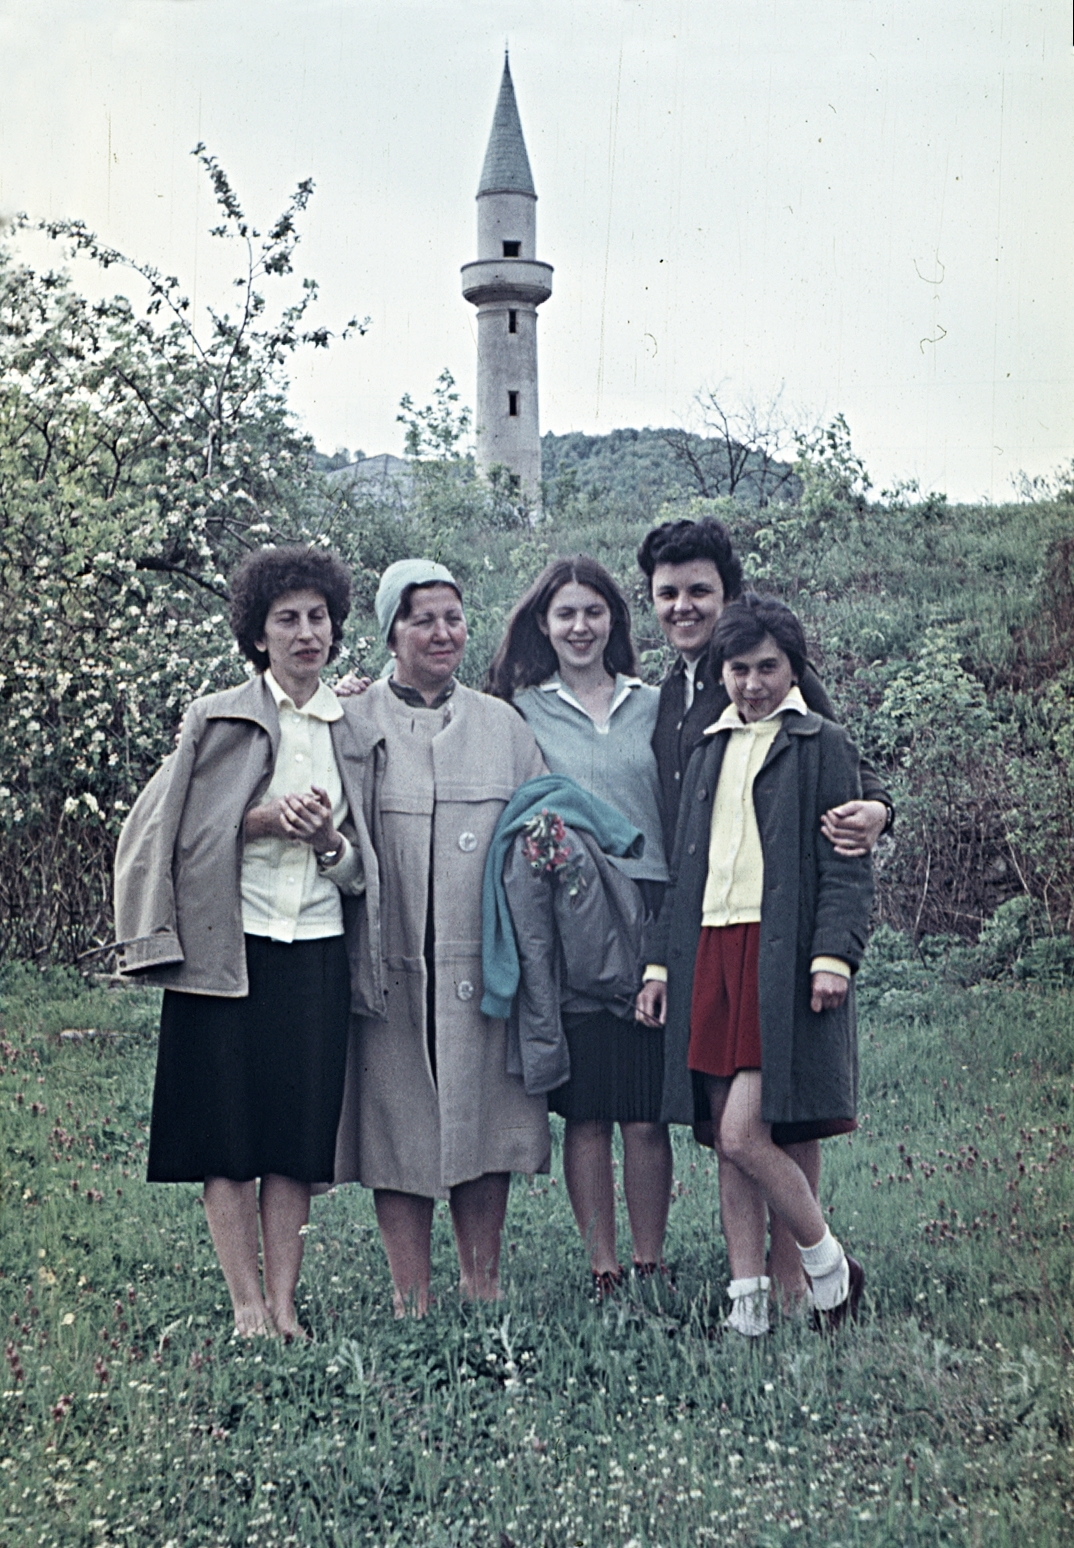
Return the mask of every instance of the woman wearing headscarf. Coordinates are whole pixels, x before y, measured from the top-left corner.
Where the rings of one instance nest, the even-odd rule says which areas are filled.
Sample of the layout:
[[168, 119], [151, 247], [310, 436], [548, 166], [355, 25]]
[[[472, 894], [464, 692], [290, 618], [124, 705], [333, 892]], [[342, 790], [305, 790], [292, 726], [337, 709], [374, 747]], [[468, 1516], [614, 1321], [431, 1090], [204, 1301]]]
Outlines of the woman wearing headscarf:
[[367, 819], [372, 810], [373, 742], [353, 706], [342, 705], [320, 680], [321, 670], [338, 652], [350, 599], [350, 575], [336, 556], [320, 549], [284, 545], [250, 554], [231, 577], [231, 623], [238, 644], [255, 668], [248, 683], [195, 701], [184, 718], [179, 744], [136, 801], [119, 838], [115, 880], [120, 972], [164, 989], [148, 1163], [149, 1181], [203, 1181], [206, 1216], [232, 1301], [236, 1334], [300, 1334], [294, 1301], [312, 1184], [331, 1180], [342, 1095], [350, 1010], [381, 1007], [377, 871]]
[[460, 685], [455, 676], [468, 639], [460, 587], [443, 564], [412, 558], [387, 568], [376, 595], [376, 620], [393, 657], [391, 673], [351, 702], [380, 743], [373, 827], [384, 903], [380, 928], [387, 1015], [354, 1018], [345, 1097], [337, 1153], [337, 1181], [359, 1181], [373, 1189], [377, 1217], [392, 1276], [396, 1314], [424, 1314], [429, 1302], [431, 1226], [435, 1199], [448, 1199], [459, 1257], [461, 1294], [468, 1299], [498, 1299], [500, 1243], [511, 1173], [548, 1170], [550, 1149], [546, 1100], [526, 1095], [521, 1076], [508, 1075], [505, 1022], [481, 1014], [481, 894], [486, 855], [500, 813], [518, 786], [544, 769], [531, 731], [505, 704]]

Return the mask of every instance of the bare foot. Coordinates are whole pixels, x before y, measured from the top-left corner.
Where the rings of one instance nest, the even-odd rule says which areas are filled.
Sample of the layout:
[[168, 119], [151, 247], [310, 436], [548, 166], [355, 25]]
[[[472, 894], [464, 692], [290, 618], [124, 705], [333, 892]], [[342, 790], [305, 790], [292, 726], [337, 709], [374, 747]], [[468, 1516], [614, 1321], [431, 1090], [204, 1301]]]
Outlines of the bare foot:
[[505, 1298], [497, 1280], [485, 1279], [477, 1281], [460, 1278], [458, 1289], [460, 1298], [469, 1302], [497, 1303]]
[[265, 1302], [253, 1302], [234, 1306], [234, 1336], [245, 1339], [265, 1336], [270, 1337], [275, 1335], [276, 1329]]
[[428, 1313], [432, 1300], [428, 1286], [416, 1286], [405, 1292], [401, 1291], [397, 1288], [393, 1290], [393, 1312], [396, 1319], [401, 1319], [409, 1316], [417, 1318], [423, 1317]]
[[309, 1336], [299, 1322], [293, 1301], [269, 1309], [273, 1331], [287, 1342], [309, 1342]]

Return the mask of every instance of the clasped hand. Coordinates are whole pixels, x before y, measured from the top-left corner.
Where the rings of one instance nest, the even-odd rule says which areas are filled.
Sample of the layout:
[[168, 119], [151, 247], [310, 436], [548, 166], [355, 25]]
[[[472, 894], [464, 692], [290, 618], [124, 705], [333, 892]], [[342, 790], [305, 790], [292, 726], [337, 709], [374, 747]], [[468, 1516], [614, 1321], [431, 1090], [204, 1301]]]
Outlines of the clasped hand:
[[310, 844], [315, 852], [322, 853], [341, 847], [342, 837], [334, 827], [330, 797], [322, 787], [312, 786], [309, 793], [280, 796], [267, 803], [252, 808], [247, 812], [244, 825], [245, 837], [249, 840], [267, 837], [282, 838]]

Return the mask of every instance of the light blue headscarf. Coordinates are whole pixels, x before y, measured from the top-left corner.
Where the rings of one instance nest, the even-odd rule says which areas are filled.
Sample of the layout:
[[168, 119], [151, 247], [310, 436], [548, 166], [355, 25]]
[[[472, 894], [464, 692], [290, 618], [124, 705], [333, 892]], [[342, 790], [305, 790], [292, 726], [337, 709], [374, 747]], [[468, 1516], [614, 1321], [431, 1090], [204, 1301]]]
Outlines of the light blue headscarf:
[[441, 563], [427, 559], [411, 558], [397, 561], [388, 566], [381, 578], [375, 600], [375, 612], [382, 637], [386, 644], [404, 592], [409, 587], [441, 583], [450, 585], [461, 595], [460, 587], [449, 570]]

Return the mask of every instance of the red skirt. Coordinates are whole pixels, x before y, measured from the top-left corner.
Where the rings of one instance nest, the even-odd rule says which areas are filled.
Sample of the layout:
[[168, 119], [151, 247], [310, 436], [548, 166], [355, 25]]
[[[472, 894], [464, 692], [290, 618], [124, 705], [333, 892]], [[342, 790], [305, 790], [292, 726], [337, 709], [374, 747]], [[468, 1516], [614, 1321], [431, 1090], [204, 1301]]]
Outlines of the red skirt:
[[726, 1079], [742, 1069], [762, 1068], [759, 1008], [758, 972], [760, 924], [754, 923], [702, 928], [695, 961], [691, 1009], [688, 1065], [691, 1071]]
[[[744, 1069], [762, 1068], [759, 1004], [759, 922], [719, 927], [702, 927], [695, 962], [691, 1010], [688, 1067], [697, 1073], [727, 1079]], [[848, 1133], [858, 1129], [857, 1119], [835, 1118], [772, 1124], [772, 1138], [775, 1144], [784, 1145]]]

